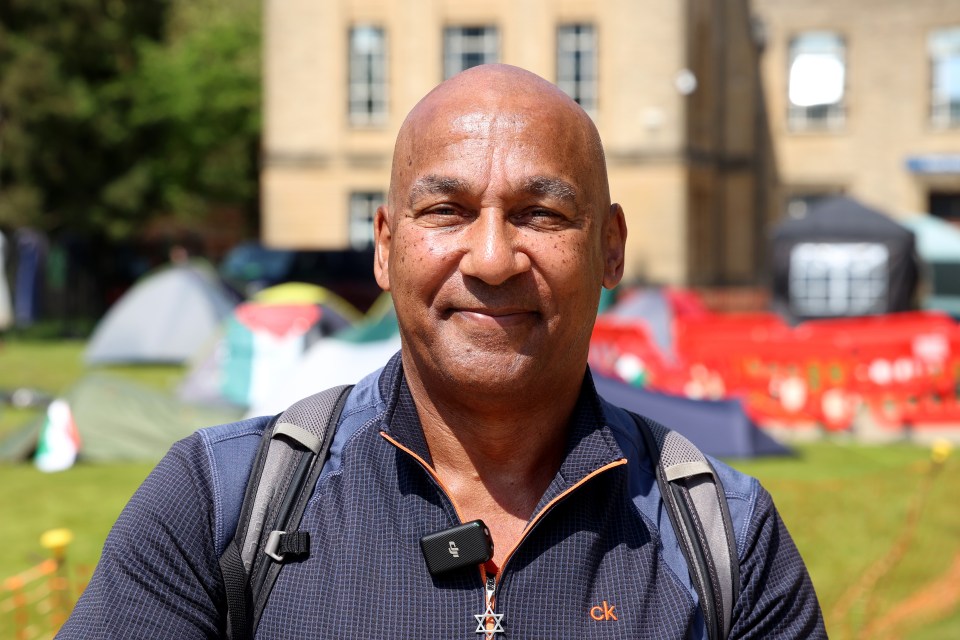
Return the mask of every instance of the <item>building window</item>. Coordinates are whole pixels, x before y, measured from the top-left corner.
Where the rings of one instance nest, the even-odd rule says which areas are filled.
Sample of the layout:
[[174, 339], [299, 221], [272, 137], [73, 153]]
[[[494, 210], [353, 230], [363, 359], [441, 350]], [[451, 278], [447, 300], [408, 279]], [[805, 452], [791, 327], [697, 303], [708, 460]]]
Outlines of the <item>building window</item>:
[[931, 123], [937, 127], [960, 126], [960, 27], [933, 31], [928, 40], [931, 62]]
[[789, 272], [789, 298], [792, 312], [798, 317], [834, 317], [867, 315], [885, 313], [888, 306], [887, 298], [889, 253], [886, 245], [878, 243], [799, 243], [791, 250]]
[[845, 87], [846, 69], [844, 41], [836, 33], [816, 31], [800, 34], [791, 41], [789, 51], [788, 96], [788, 125], [791, 130], [835, 130], [843, 127], [845, 116]]
[[349, 36], [349, 118], [351, 125], [358, 126], [379, 125], [385, 122], [387, 114], [387, 84], [385, 39], [383, 29], [369, 26], [359, 26], [351, 29]]
[[478, 65], [499, 62], [499, 39], [497, 27], [489, 26], [481, 27], [449, 27], [444, 30], [444, 77], [449, 78], [464, 70]]
[[557, 85], [588, 112], [593, 112], [597, 104], [597, 41], [594, 25], [573, 24], [559, 26], [557, 38]]
[[373, 237], [374, 221], [378, 207], [384, 203], [385, 197], [383, 192], [354, 192], [350, 194], [349, 211], [349, 239], [351, 247], [358, 250], [370, 249], [373, 245]]

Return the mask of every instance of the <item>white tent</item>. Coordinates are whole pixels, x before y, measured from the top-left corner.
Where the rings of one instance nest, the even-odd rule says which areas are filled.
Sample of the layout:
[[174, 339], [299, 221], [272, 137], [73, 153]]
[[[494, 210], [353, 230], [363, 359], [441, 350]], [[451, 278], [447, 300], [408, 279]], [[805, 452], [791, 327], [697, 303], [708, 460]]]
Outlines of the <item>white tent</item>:
[[193, 262], [165, 267], [146, 275], [112, 306], [96, 327], [85, 352], [85, 359], [88, 364], [127, 363], [165, 363], [178, 364], [189, 360], [209, 340], [234, 307], [237, 301], [220, 282], [215, 271], [204, 263]]
[[328, 388], [343, 384], [353, 384], [386, 364], [392, 355], [400, 349], [399, 334], [387, 339], [369, 342], [350, 342], [333, 338], [322, 339], [313, 345], [304, 355], [297, 366], [291, 369], [286, 376], [278, 378], [271, 392], [264, 394], [264, 399], [248, 411], [247, 416], [270, 415], [284, 410], [298, 400]]

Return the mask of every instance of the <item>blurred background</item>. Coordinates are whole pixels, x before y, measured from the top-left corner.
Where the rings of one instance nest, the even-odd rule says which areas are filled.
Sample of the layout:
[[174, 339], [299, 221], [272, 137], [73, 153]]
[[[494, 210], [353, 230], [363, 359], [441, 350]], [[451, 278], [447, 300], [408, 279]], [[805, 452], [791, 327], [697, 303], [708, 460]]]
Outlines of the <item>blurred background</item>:
[[811, 570], [832, 638], [960, 638], [960, 470], [949, 454], [960, 430], [960, 3], [955, 0], [493, 0], [475, 4], [446, 0], [4, 0], [0, 8], [0, 526], [6, 549], [0, 567], [0, 637], [49, 637], [73, 604], [121, 507], [171, 442], [202, 426], [282, 409], [298, 397], [376, 369], [398, 346], [395, 316], [372, 278], [372, 223], [387, 191], [393, 140], [408, 109], [438, 82], [478, 63], [503, 62], [527, 68], [558, 84], [591, 115], [605, 143], [612, 195], [625, 209], [629, 232], [625, 284], [603, 296], [589, 361], [603, 394], [680, 429], [706, 450], [759, 477], [771, 491]]

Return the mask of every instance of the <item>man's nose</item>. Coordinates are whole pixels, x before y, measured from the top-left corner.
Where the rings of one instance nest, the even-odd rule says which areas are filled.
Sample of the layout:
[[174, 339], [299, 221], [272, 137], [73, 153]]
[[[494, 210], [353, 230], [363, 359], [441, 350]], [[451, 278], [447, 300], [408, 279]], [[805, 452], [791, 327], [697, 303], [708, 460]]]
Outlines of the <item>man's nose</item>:
[[463, 237], [464, 244], [462, 248], [464, 252], [460, 262], [460, 271], [465, 275], [475, 277], [490, 285], [499, 285], [515, 275], [530, 270], [530, 258], [522, 247], [520, 231], [499, 211], [485, 210], [469, 226]]

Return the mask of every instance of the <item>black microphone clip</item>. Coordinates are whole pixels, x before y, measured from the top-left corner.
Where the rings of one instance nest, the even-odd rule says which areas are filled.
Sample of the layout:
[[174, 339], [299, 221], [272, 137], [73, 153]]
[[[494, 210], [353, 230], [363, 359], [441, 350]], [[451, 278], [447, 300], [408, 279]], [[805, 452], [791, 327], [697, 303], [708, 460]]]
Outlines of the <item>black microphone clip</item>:
[[483, 564], [493, 557], [494, 548], [493, 541], [488, 528], [481, 520], [476, 520], [427, 535], [420, 539], [420, 546], [428, 568], [432, 575], [436, 575], [471, 565]]

